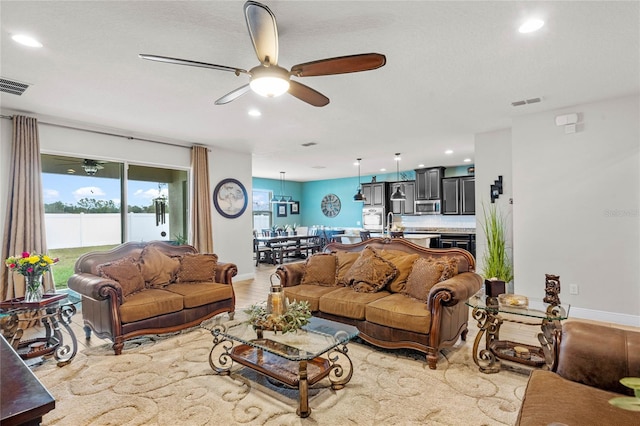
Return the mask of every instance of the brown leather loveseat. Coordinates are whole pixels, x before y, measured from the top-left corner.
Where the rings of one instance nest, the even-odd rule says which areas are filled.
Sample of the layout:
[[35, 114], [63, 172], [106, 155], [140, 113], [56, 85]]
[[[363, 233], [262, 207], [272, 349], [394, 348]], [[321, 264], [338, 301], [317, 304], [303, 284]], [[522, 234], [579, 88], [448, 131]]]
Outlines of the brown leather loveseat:
[[610, 404], [609, 400], [616, 397], [633, 396], [633, 392], [618, 381], [625, 377], [640, 377], [640, 332], [577, 321], [569, 321], [564, 325], [561, 333], [555, 343], [556, 359], [552, 371], [535, 370], [530, 375], [517, 422], [517, 426], [565, 425], [574, 426], [599, 426], [603, 425], [620, 426], [640, 426], [640, 412], [628, 411]]
[[435, 370], [440, 349], [455, 344], [459, 338], [466, 339], [469, 312], [465, 301], [479, 290], [482, 284], [482, 278], [474, 272], [475, 260], [469, 252], [461, 249], [432, 249], [421, 247], [401, 238], [377, 238], [354, 244], [329, 243], [324, 252], [313, 255], [304, 262], [281, 265], [276, 271], [284, 288], [285, 295], [290, 300], [304, 300], [309, 301], [313, 315], [356, 326], [360, 332], [359, 337], [375, 345], [386, 348], [410, 348], [426, 353], [429, 367]]
[[89, 340], [92, 329], [99, 337], [109, 339], [114, 342], [113, 347], [116, 355], [120, 354], [126, 340], [139, 335], [173, 332], [195, 326], [204, 320], [227, 311], [232, 319], [235, 308], [235, 297], [231, 278], [237, 274], [236, 264], [219, 262], [216, 254], [198, 254], [194, 247], [187, 245], [176, 246], [166, 242], [155, 241], [147, 243], [128, 242], [108, 251], [86, 253], [76, 261], [74, 274], [68, 281], [68, 287], [82, 295], [82, 311], [86, 335]]

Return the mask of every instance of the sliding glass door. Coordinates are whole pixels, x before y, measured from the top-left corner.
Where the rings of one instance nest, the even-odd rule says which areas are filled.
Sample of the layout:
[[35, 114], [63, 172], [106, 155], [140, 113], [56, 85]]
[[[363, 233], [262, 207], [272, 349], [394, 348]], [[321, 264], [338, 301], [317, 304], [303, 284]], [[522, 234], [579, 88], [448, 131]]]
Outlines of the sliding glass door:
[[53, 269], [56, 287], [65, 288], [68, 277], [72, 274], [75, 261], [81, 254], [96, 250], [105, 250], [127, 241], [171, 240], [181, 243], [187, 243], [189, 194], [187, 170], [178, 170], [139, 165], [129, 165], [119, 162], [41, 154], [47, 240], [50, 254], [61, 259]]

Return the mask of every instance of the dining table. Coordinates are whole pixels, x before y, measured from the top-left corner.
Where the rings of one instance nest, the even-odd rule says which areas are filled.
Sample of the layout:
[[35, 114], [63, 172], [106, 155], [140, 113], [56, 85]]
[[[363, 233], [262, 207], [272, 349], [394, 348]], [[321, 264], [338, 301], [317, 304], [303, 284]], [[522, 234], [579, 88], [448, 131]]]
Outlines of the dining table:
[[321, 250], [323, 246], [318, 240], [319, 235], [281, 235], [279, 236], [257, 236], [256, 239], [259, 242], [272, 249], [272, 258], [266, 260], [267, 262], [274, 263], [277, 261], [282, 264], [286, 255], [304, 259], [310, 252], [314, 253]]

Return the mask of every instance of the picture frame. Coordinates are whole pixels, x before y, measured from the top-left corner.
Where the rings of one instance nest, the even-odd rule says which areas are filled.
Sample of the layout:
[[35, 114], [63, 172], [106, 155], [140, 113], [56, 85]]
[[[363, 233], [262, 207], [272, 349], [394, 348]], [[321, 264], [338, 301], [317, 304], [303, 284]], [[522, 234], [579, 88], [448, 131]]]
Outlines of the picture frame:
[[287, 204], [285, 203], [279, 203], [277, 204], [276, 205], [276, 216], [279, 217], [287, 217]]
[[290, 205], [290, 214], [293, 215], [299, 215], [300, 213], [299, 206], [299, 202], [297, 201], [293, 201]]
[[213, 192], [213, 199], [215, 208], [218, 213], [224, 217], [233, 219], [242, 215], [246, 210], [248, 203], [248, 199], [247, 192], [243, 184], [238, 180], [231, 178], [226, 178], [219, 182], [216, 186]]

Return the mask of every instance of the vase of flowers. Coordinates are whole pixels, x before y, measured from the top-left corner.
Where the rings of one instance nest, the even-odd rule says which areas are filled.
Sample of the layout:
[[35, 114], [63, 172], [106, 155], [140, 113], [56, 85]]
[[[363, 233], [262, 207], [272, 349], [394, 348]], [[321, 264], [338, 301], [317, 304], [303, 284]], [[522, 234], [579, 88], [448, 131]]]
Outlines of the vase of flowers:
[[58, 258], [53, 259], [47, 255], [25, 252], [20, 256], [12, 256], [6, 259], [5, 263], [10, 270], [24, 276], [25, 278], [25, 293], [24, 302], [38, 302], [42, 299], [43, 293], [42, 280], [44, 273], [50, 270], [50, 266], [57, 262]]

